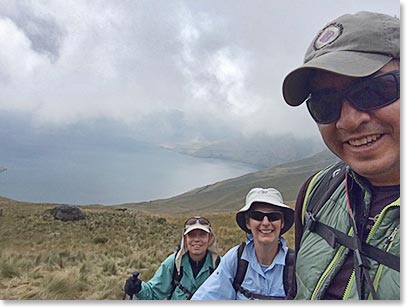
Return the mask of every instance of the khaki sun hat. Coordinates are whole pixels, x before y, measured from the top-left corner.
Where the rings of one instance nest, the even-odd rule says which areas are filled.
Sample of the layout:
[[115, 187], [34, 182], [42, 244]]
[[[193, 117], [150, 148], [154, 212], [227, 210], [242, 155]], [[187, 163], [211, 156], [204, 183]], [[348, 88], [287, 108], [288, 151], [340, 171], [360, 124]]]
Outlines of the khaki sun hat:
[[316, 36], [311, 43], [306, 52], [303, 65], [289, 73], [283, 81], [283, 95], [286, 102], [292, 106], [297, 106], [303, 103], [310, 93], [308, 79], [310, 72], [314, 69], [322, 70], [352, 77], [363, 77], [368, 76], [376, 72], [392, 60], [400, 58], [400, 19], [384, 14], [369, 12], [359, 12], [355, 14], [347, 14], [342, 16], [327, 24]]
[[240, 209], [236, 215], [236, 219], [237, 223], [241, 229], [250, 234], [252, 232], [246, 227], [245, 213], [249, 211], [253, 203], [259, 202], [273, 205], [280, 208], [283, 214], [284, 218], [284, 226], [281, 231], [281, 234], [283, 234], [290, 229], [293, 224], [294, 220], [294, 210], [287, 205], [283, 203], [283, 199], [280, 192], [274, 188], [266, 188], [268, 189], [260, 188], [254, 188], [249, 191], [246, 198], [245, 206]]
[[202, 230], [208, 233], [212, 233], [212, 230], [210, 222], [206, 218], [200, 217], [192, 217], [187, 220], [184, 227], [184, 235], [185, 235], [192, 231], [197, 229]]
[[184, 225], [182, 232], [183, 235], [180, 243], [180, 247], [179, 251], [175, 254], [175, 266], [179, 275], [181, 271], [181, 264], [182, 258], [188, 251], [185, 238], [187, 234], [193, 230], [197, 229], [202, 230], [206, 232], [211, 234], [210, 240], [208, 246], [208, 252], [210, 253], [213, 267], [216, 267], [216, 263], [219, 253], [218, 245], [217, 240], [212, 228], [210, 221], [206, 218], [198, 216], [194, 216], [187, 219]]

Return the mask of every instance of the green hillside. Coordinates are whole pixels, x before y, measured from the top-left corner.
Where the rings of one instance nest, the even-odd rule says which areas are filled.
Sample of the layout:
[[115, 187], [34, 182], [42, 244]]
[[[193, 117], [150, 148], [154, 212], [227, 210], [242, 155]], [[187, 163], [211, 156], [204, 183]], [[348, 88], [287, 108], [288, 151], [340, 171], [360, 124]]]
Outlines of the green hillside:
[[158, 212], [178, 213], [197, 212], [215, 212], [234, 211], [240, 208], [243, 204], [245, 196], [250, 189], [254, 187], [274, 187], [278, 189], [282, 192], [285, 201], [290, 202], [295, 201], [299, 189], [302, 183], [311, 175], [322, 168], [337, 160], [338, 159], [326, 150], [311, 157], [299, 161], [282, 164], [277, 166], [223, 181], [195, 189], [188, 192], [171, 198], [146, 202], [122, 204], [122, 206]]

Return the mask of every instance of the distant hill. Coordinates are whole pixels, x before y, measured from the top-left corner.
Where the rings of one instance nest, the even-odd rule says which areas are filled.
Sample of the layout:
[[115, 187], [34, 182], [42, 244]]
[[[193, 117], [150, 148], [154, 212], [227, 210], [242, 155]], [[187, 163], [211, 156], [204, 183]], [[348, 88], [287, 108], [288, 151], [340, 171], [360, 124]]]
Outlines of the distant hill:
[[242, 136], [233, 138], [229, 138], [208, 143], [200, 142], [162, 146], [167, 149], [200, 158], [210, 158], [243, 163], [255, 166], [258, 169], [269, 168], [279, 164], [295, 161], [309, 157], [318, 153], [323, 150], [325, 146], [321, 139], [313, 137], [301, 138], [292, 134], [276, 135], [257, 134], [253, 136]]
[[234, 211], [242, 207], [246, 195], [249, 190], [254, 187], [274, 187], [278, 189], [282, 192], [285, 201], [295, 201], [300, 185], [311, 175], [322, 168], [336, 161], [337, 157], [332, 154], [327, 149], [313, 156], [299, 161], [296, 161], [283, 164], [239, 177], [219, 182], [192, 190], [183, 194], [168, 199], [156, 200], [147, 202], [122, 204], [122, 206], [152, 211], [175, 213], [198, 212]]

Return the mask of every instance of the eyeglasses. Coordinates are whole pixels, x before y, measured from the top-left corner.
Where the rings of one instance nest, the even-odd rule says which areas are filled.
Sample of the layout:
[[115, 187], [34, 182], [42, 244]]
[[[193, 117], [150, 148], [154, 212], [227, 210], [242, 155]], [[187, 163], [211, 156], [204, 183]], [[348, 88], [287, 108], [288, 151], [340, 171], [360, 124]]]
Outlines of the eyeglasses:
[[193, 225], [197, 223], [201, 225], [207, 226], [211, 226], [209, 220], [203, 217], [194, 217], [189, 219], [185, 222], [185, 223], [184, 227]]
[[316, 122], [320, 124], [328, 124], [334, 122], [340, 118], [343, 100], [345, 98], [349, 100], [357, 109], [363, 112], [377, 109], [388, 105], [400, 98], [400, 70], [396, 70], [379, 74], [372, 77], [366, 78], [352, 85], [345, 89], [340, 91], [330, 88], [322, 89], [318, 91], [311, 93], [306, 100], [307, 107], [311, 115]]
[[270, 222], [276, 221], [284, 218], [282, 213], [277, 211], [271, 212], [265, 213], [267, 212], [255, 211], [250, 211], [249, 213], [249, 217], [257, 221], [262, 221], [266, 215]]

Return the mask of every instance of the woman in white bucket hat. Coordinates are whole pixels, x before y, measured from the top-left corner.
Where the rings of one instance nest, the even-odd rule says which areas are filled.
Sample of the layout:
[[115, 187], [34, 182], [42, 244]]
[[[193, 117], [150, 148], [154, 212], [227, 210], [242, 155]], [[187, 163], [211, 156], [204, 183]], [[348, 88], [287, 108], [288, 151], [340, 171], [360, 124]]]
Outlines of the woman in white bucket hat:
[[[215, 271], [193, 295], [192, 300], [229, 300], [252, 299], [286, 299], [288, 290], [283, 277], [286, 273], [289, 266], [286, 265], [287, 255], [295, 255], [288, 248], [285, 240], [281, 235], [289, 230], [293, 224], [294, 210], [284, 203], [281, 193], [274, 188], [252, 188], [246, 196], [245, 206], [236, 213], [236, 221], [240, 228], [247, 233], [248, 237], [245, 243], [232, 248], [223, 256], [220, 264]], [[286, 281], [293, 280], [292, 273]], [[290, 266], [293, 272], [294, 263]]]

